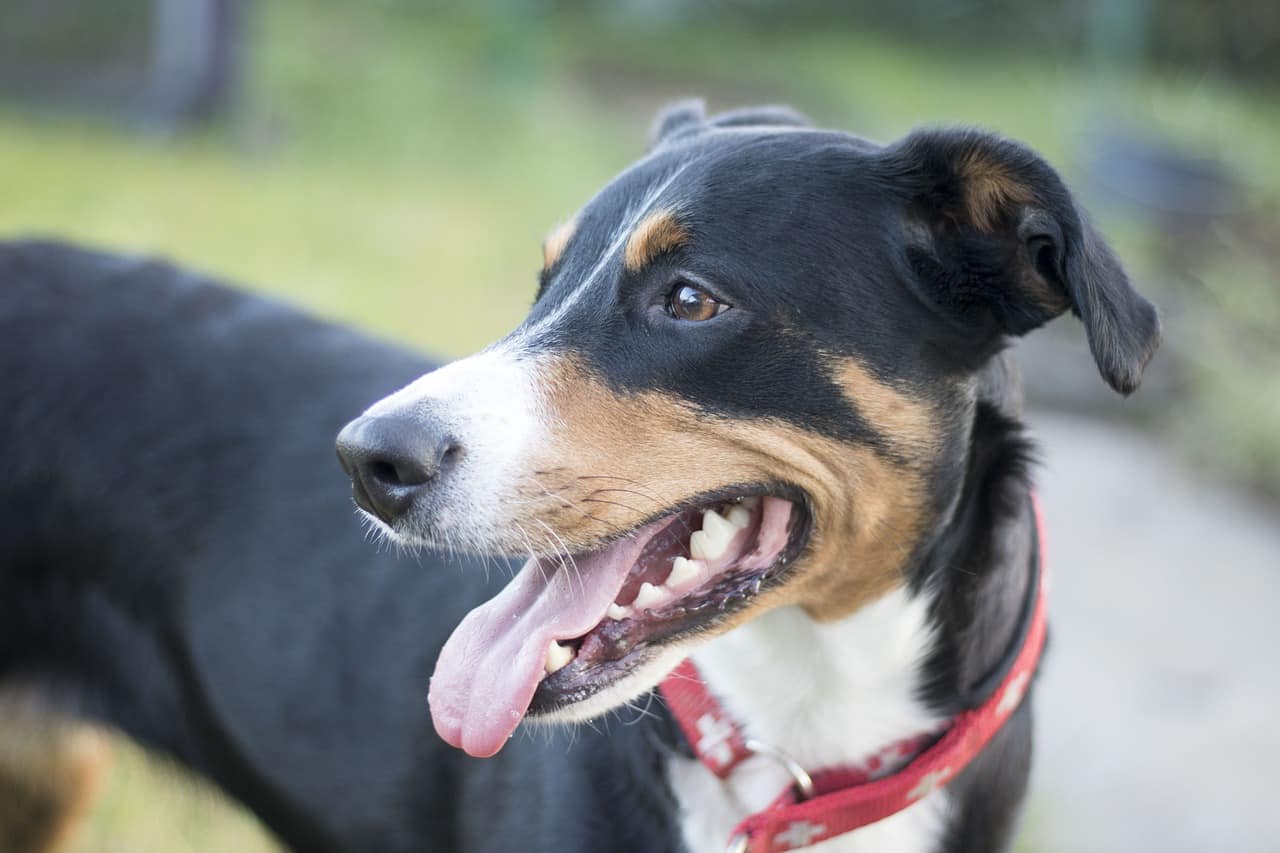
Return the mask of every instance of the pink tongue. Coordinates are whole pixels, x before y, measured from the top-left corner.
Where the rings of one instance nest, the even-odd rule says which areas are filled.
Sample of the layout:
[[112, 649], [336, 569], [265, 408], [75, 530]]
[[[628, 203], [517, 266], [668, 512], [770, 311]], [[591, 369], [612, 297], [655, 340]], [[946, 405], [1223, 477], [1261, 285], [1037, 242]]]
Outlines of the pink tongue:
[[575, 638], [586, 633], [602, 620], [647, 541], [665, 522], [657, 522], [604, 549], [575, 557], [577, 570], [554, 559], [531, 559], [496, 597], [468, 613], [442, 648], [429, 688], [429, 703], [435, 729], [443, 740], [477, 758], [497, 754], [522, 719], [543, 674], [547, 649], [551, 641]]

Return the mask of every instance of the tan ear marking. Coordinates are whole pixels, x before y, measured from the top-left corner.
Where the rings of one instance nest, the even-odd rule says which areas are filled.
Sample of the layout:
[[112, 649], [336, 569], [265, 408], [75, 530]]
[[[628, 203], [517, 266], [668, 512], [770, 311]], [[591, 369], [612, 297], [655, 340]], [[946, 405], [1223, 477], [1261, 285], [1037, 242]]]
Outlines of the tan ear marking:
[[627, 270], [634, 273], [642, 269], [656, 257], [685, 243], [690, 235], [670, 209], [661, 209], [647, 215], [636, 225], [627, 241], [624, 253], [624, 263]]
[[543, 243], [543, 269], [549, 269], [557, 263], [574, 234], [576, 230], [577, 222], [576, 218], [559, 225], [548, 234]]
[[993, 232], [999, 223], [1002, 212], [1015, 204], [1031, 204], [1034, 200], [1034, 194], [1029, 187], [1019, 181], [1001, 164], [987, 158], [982, 152], [974, 150], [965, 155], [960, 161], [958, 169], [962, 183], [966, 217], [980, 230]]

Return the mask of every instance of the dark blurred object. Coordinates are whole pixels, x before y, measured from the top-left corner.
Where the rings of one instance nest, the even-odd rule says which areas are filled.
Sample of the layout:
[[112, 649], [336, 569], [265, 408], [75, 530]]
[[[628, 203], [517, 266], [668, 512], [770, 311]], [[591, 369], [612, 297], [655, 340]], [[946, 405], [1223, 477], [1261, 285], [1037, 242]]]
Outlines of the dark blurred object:
[[238, 80], [242, 51], [243, 0], [71, 0], [4, 0], [0, 5], [0, 95], [37, 106], [85, 109], [163, 129], [215, 117], [229, 104]]
[[1164, 226], [1181, 225], [1180, 230], [1203, 230], [1215, 219], [1237, 212], [1240, 202], [1236, 182], [1219, 160], [1180, 149], [1167, 141], [1133, 129], [1112, 127], [1098, 129], [1088, 138], [1086, 170], [1092, 185], [1109, 196], [1108, 201], [1135, 205], [1159, 217]]

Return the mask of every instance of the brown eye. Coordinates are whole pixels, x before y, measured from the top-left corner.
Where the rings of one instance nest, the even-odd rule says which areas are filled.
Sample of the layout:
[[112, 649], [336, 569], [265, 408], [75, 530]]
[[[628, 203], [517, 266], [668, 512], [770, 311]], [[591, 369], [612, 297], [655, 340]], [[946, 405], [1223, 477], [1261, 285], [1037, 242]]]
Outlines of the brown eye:
[[690, 284], [680, 283], [674, 288], [668, 298], [667, 308], [670, 314], [677, 319], [697, 322], [708, 320], [728, 309], [730, 306], [721, 302], [706, 292]]

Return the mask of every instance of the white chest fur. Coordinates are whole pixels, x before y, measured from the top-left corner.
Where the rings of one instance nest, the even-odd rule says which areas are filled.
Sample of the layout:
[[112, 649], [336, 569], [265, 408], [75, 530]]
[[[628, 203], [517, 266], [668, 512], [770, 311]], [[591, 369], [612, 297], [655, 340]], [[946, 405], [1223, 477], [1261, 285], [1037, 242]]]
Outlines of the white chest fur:
[[[731, 715], [743, 724], [749, 736], [778, 747], [810, 769], [862, 761], [895, 742], [932, 729], [941, 723], [917, 698], [919, 669], [931, 645], [926, 602], [900, 588], [837, 623], [817, 624], [796, 607], [776, 610], [704, 645], [693, 656], [708, 685]], [[671, 781], [682, 810], [682, 825], [686, 844], [693, 853], [720, 853], [737, 822], [771, 802], [790, 783], [787, 773], [767, 758], [755, 757], [741, 764], [727, 782], [718, 779], [696, 761], [679, 758], [672, 761]], [[942, 790], [888, 819], [808, 849], [830, 853], [924, 853], [936, 849], [946, 811], [946, 793]]]

